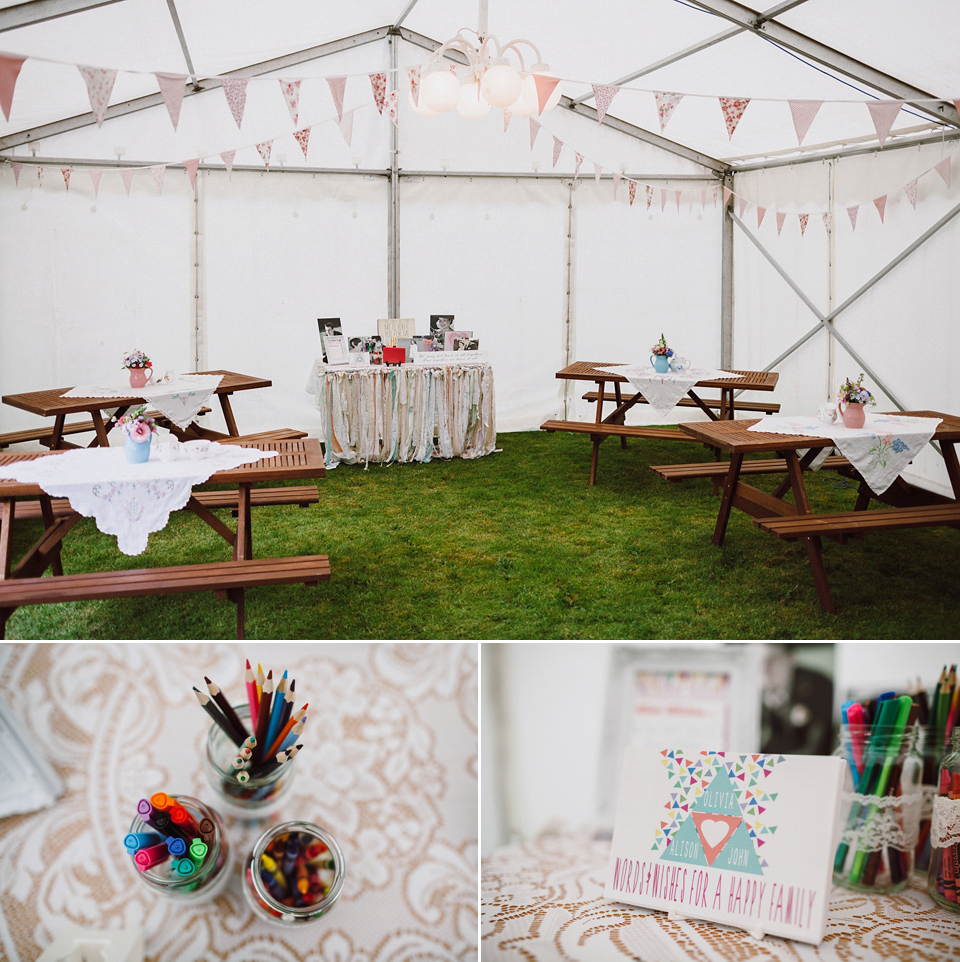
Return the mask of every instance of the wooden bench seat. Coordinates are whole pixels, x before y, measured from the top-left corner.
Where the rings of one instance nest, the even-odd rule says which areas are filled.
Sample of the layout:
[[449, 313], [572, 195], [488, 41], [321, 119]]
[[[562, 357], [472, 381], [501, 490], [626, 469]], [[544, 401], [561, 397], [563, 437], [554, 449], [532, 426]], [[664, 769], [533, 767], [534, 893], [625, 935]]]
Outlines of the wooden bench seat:
[[[703, 478], [721, 479], [726, 476], [729, 468], [729, 462], [725, 461], [651, 466], [650, 470], [662, 478], [675, 483], [690, 479]], [[756, 474], [783, 473], [787, 471], [786, 459], [781, 458], [765, 459], [743, 460], [740, 471], [740, 475]], [[820, 467], [834, 470], [849, 467], [850, 463], [845, 457], [837, 455], [829, 455]]]
[[296, 440], [307, 437], [307, 432], [296, 429], [286, 428], [278, 428], [250, 434], [235, 436], [228, 436], [223, 439], [235, 442], [255, 443], [253, 442], [268, 442], [284, 440]]
[[786, 517], [753, 519], [753, 523], [761, 529], [785, 540], [795, 540], [808, 537], [823, 536], [843, 539], [852, 535], [866, 534], [873, 532], [945, 525], [960, 527], [960, 504], [952, 503], [887, 509], [864, 510], [832, 514], [804, 514]]
[[676, 429], [635, 425], [626, 425], [603, 422], [560, 420], [547, 420], [539, 428], [548, 432], [562, 431], [600, 436], [613, 436], [627, 438], [642, 438], [666, 440], [693, 441], [692, 436]]
[[[780, 403], [765, 401], [748, 401], [735, 399], [733, 403], [734, 411], [756, 412], [768, 414], [778, 413], [780, 409]], [[722, 400], [717, 398], [702, 398], [703, 404], [710, 408], [719, 410], [722, 406]], [[699, 407], [692, 397], [683, 397], [676, 404], [682, 407]], [[583, 399], [591, 403], [599, 400], [599, 392], [591, 391], [582, 395]], [[604, 402], [615, 402], [615, 395], [605, 391]], [[646, 398], [642, 396], [637, 403], [648, 403]]]
[[327, 555], [302, 556], [205, 563], [179, 566], [8, 579], [0, 581], [0, 639], [10, 613], [18, 606], [171, 594], [212, 590], [219, 597], [228, 597], [237, 604], [237, 638], [243, 638], [244, 628], [243, 589], [254, 586], [302, 583], [311, 585], [331, 578]]
[[[297, 505], [304, 508], [319, 501], [319, 488], [315, 485], [251, 488], [251, 506], [274, 505]], [[237, 489], [208, 491], [194, 491], [193, 496], [202, 506], [212, 509], [229, 508], [236, 514], [239, 493]], [[23, 500], [16, 503], [15, 516], [18, 520], [25, 519], [38, 519], [42, 517], [40, 500]], [[67, 499], [51, 499], [54, 517], [63, 517], [71, 513], [72, 509]]]

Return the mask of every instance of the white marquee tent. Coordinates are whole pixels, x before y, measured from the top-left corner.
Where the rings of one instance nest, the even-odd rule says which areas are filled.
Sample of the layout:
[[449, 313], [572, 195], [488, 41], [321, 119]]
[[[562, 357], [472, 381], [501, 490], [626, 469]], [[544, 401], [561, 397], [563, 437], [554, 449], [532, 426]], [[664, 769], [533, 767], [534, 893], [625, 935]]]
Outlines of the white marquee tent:
[[[881, 408], [960, 410], [954, 367], [960, 344], [953, 276], [960, 228], [959, 20], [955, 0], [785, 0], [762, 11], [733, 0], [600, 0], [579, 4], [543, 0], [367, 0], [363, 2], [218, 0], [0, 0], [0, 388], [4, 394], [72, 384], [118, 373], [120, 355], [141, 347], [165, 370], [224, 368], [271, 378], [275, 387], [234, 400], [245, 431], [288, 425], [317, 433], [317, 413], [304, 385], [319, 348], [316, 317], [340, 315], [347, 335], [372, 333], [381, 317], [413, 317], [425, 332], [430, 313], [451, 313], [479, 338], [495, 369], [498, 431], [535, 430], [545, 417], [590, 417], [586, 404], [553, 375], [576, 359], [640, 360], [660, 333], [697, 363], [781, 372], [776, 397], [785, 413], [813, 412], [847, 376], [865, 372]], [[483, 17], [500, 42], [526, 37], [561, 80], [560, 104], [534, 118], [420, 116], [411, 108], [411, 72], [462, 27], [477, 30]], [[931, 486], [947, 482], [940, 455], [929, 448], [912, 467]], [[0, 432], [35, 425], [29, 414], [0, 406]], [[383, 73], [386, 102], [379, 110], [371, 75]], [[295, 82], [296, 106], [278, 81]]]

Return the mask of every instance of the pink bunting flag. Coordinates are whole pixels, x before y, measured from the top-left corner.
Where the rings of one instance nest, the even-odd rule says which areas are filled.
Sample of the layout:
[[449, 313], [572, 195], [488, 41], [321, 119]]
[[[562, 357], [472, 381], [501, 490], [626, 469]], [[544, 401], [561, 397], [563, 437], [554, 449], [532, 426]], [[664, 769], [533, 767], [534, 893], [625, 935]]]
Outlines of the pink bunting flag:
[[734, 132], [740, 121], [745, 110], [749, 103], [749, 99], [720, 97], [719, 100], [729, 137], [731, 140]]
[[117, 74], [117, 70], [77, 65], [85, 82], [93, 114], [98, 127], [102, 125]]
[[648, 211], [651, 209], [654, 192], [654, 188], [650, 185], [645, 185], [646, 207]]
[[833, 219], [832, 213], [828, 212], [822, 213], [822, 218], [825, 228], [828, 232], [832, 229]]
[[343, 104], [346, 81], [346, 76], [327, 77], [328, 86], [329, 85], [338, 117], [338, 121], [343, 121]]
[[272, 147], [272, 140], [256, 143], [256, 148], [262, 159], [267, 169], [269, 169], [269, 163]]
[[881, 222], [884, 223], [884, 217], [887, 195], [883, 195], [883, 196], [875, 199], [874, 204], [880, 216]]
[[917, 198], [918, 194], [918, 179], [915, 178], [904, 186], [904, 190], [913, 208], [916, 209]]
[[311, 128], [307, 127], [295, 132], [294, 136], [302, 151], [305, 160], [307, 160], [308, 145]]
[[300, 91], [302, 81], [300, 79], [290, 80], [279, 79], [283, 97], [294, 124], [298, 124], [298, 119]]
[[762, 224], [766, 212], [766, 208], [758, 206], [757, 209], [757, 227], [759, 228]]
[[637, 182], [631, 179], [628, 179], [628, 185], [629, 205], [632, 206], [635, 200], [637, 187]]
[[95, 198], [98, 196], [99, 188], [103, 171], [101, 168], [91, 168], [89, 172], [94, 188], [95, 194]]
[[674, 191], [677, 210], [678, 214], [680, 210], [680, 203], [682, 191], [680, 190], [676, 190]]
[[398, 90], [392, 90], [388, 95], [386, 99], [386, 107], [390, 120], [396, 125], [398, 125]]
[[538, 134], [541, 128], [541, 123], [531, 116], [529, 120], [530, 134], [530, 149], [532, 150]]
[[654, 92], [656, 104], [662, 133], [671, 116], [673, 111], [683, 97], [681, 94], [666, 92]]
[[561, 153], [563, 145], [562, 141], [555, 136], [553, 136], [553, 142], [552, 165], [555, 168]]
[[191, 189], [195, 189], [195, 184], [199, 162], [199, 158], [198, 158], [183, 161], [184, 166], [188, 173], [191, 187]]
[[559, 78], [546, 76], [542, 74], [532, 73], [534, 79], [537, 91], [539, 108], [538, 113], [542, 114], [547, 102], [560, 82]]
[[621, 178], [620, 172], [614, 170], [613, 175], [613, 194], [615, 201], [617, 196], [617, 192]]
[[11, 165], [14, 172], [15, 180], [15, 186], [18, 186], [19, 182], [19, 178], [22, 168], [22, 163], [17, 162], [13, 162]]
[[583, 155], [580, 153], [575, 151], [575, 173], [574, 177], [575, 181], [578, 178], [580, 169], [584, 159]]
[[729, 199], [732, 193], [731, 189], [725, 185], [723, 188], [723, 207], [726, 208], [728, 204]]
[[154, 73], [156, 79], [175, 132], [178, 125], [186, 83], [189, 78], [184, 75], [161, 73]]
[[227, 102], [238, 128], [240, 129], [245, 108], [247, 78], [223, 78], [222, 83]]
[[595, 178], [597, 185], [601, 184], [600, 183], [603, 168], [599, 163], [594, 162]]
[[505, 134], [507, 130], [512, 117], [512, 112], [507, 108], [503, 108], [503, 131]]
[[801, 235], [802, 237], [804, 234], [808, 224], [809, 216], [808, 214], [799, 214], [798, 216], [800, 225]]
[[121, 168], [119, 171], [121, 178], [125, 187], [127, 195], [129, 198], [133, 173], [134, 172], [133, 168]]
[[232, 168], [236, 151], [233, 150], [223, 152], [219, 155], [224, 162], [228, 175], [228, 180], [232, 180]]
[[953, 103], [958, 113], [960, 113], [960, 100], [953, 100]]
[[776, 212], [776, 219], [778, 236], [780, 235], [784, 222], [785, 222], [786, 214], [781, 212]]
[[860, 205], [855, 205], [846, 209], [853, 231], [855, 231], [859, 206]]
[[376, 106], [381, 116], [386, 102], [386, 85], [387, 79], [386, 72], [380, 71], [369, 75], [370, 80]]
[[604, 118], [615, 96], [618, 92], [620, 88], [615, 86], [596, 84], [592, 84], [596, 105], [598, 123], [602, 124]]
[[350, 110], [344, 114], [342, 118], [338, 121], [338, 126], [348, 146], [351, 146], [353, 128], [354, 114], [354, 110]]
[[661, 212], [665, 211], [665, 207], [667, 196], [667, 190], [663, 188], [660, 189], [661, 208]]
[[0, 54], [0, 109], [3, 113], [5, 119], [9, 121], [9, 117], [16, 83], [22, 66], [25, 61], [26, 57], [18, 57], [6, 54]]
[[408, 74], [410, 85], [411, 96], [415, 105], [419, 106], [419, 89], [421, 70], [420, 65], [408, 69]]
[[705, 211], [706, 197], [708, 189], [706, 188], [702, 188], [700, 194], [701, 192], [701, 207], [702, 211]]
[[164, 178], [166, 167], [162, 165], [155, 165], [150, 168], [157, 189], [158, 195], [162, 194]]
[[742, 220], [747, 203], [746, 199], [740, 196], [739, 200], [738, 211], [738, 215], [740, 218]]
[[789, 100], [789, 105], [798, 139], [798, 145], [802, 145], [803, 140], [823, 102], [812, 100]]
[[896, 119], [903, 105], [903, 101], [876, 101], [867, 103], [881, 146], [884, 144]]
[[68, 193], [70, 184], [70, 179], [72, 172], [72, 168], [61, 168], [61, 172], [63, 176], [65, 184], [65, 188]]
[[43, 166], [37, 166], [36, 169], [38, 180], [38, 186], [42, 187], [43, 178], [44, 170]]
[[951, 161], [950, 157], [946, 157], [937, 164], [934, 168], [944, 181], [947, 187], [950, 187], [951, 181]]

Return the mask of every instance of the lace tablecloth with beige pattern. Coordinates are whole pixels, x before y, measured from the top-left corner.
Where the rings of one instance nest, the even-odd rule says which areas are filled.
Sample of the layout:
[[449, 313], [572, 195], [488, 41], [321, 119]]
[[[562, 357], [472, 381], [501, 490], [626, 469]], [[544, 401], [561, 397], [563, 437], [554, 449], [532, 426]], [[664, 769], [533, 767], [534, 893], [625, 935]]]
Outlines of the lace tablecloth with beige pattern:
[[0, 644], [0, 693], [64, 782], [64, 793], [50, 809], [0, 819], [0, 960], [33, 962], [67, 924], [96, 929], [143, 927], [147, 959], [153, 962], [258, 962], [402, 962], [406, 960], [477, 960], [477, 945], [477, 657], [475, 645], [311, 644], [297, 646], [293, 662], [273, 668], [290, 668], [310, 709], [293, 785], [274, 821], [301, 819], [325, 827], [339, 842], [346, 858], [346, 880], [341, 897], [330, 913], [313, 924], [286, 929], [255, 917], [241, 891], [241, 866], [266, 824], [224, 818], [234, 855], [226, 890], [212, 901], [196, 906], [165, 899], [132, 882], [122, 864], [124, 836], [143, 793], [170, 789], [218, 805], [200, 767], [209, 721], [190, 687], [208, 675], [225, 691], [242, 699], [244, 658], [272, 658], [270, 645], [199, 644]]
[[649, 962], [695, 962], [779, 960], [848, 962], [877, 959], [929, 962], [960, 958], [960, 917], [936, 905], [926, 892], [925, 879], [916, 876], [902, 893], [870, 895], [833, 887], [830, 899], [826, 935], [819, 947], [770, 936], [757, 940], [742, 930], [703, 921], [670, 918], [664, 913], [604, 900], [603, 889], [610, 843], [581, 835], [560, 835], [503, 847], [483, 861], [481, 892], [481, 949], [484, 962], [623, 962], [624, 958]]

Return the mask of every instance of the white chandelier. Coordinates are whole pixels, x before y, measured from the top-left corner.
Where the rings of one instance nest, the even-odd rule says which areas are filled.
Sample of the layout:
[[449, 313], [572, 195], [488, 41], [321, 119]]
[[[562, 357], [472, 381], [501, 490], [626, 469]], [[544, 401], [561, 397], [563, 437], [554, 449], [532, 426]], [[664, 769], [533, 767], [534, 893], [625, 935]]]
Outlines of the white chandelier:
[[[434, 54], [421, 71], [418, 102], [410, 91], [411, 108], [420, 116], [429, 117], [455, 109], [467, 119], [478, 119], [486, 115], [492, 107], [503, 108], [518, 117], [527, 117], [554, 108], [562, 97], [559, 79], [541, 110], [536, 75], [552, 80], [557, 79], [541, 59], [539, 51], [529, 40], [517, 39], [501, 46], [495, 37], [487, 33], [487, 0], [479, 0], [479, 30], [461, 28], [455, 37], [445, 42]], [[448, 63], [441, 61], [446, 50], [454, 50], [466, 56], [470, 72], [462, 85]], [[530, 47], [537, 59], [527, 71], [519, 45]], [[513, 53], [519, 64], [519, 70], [509, 63], [508, 53]], [[464, 33], [475, 35], [476, 41], [468, 40]]]

